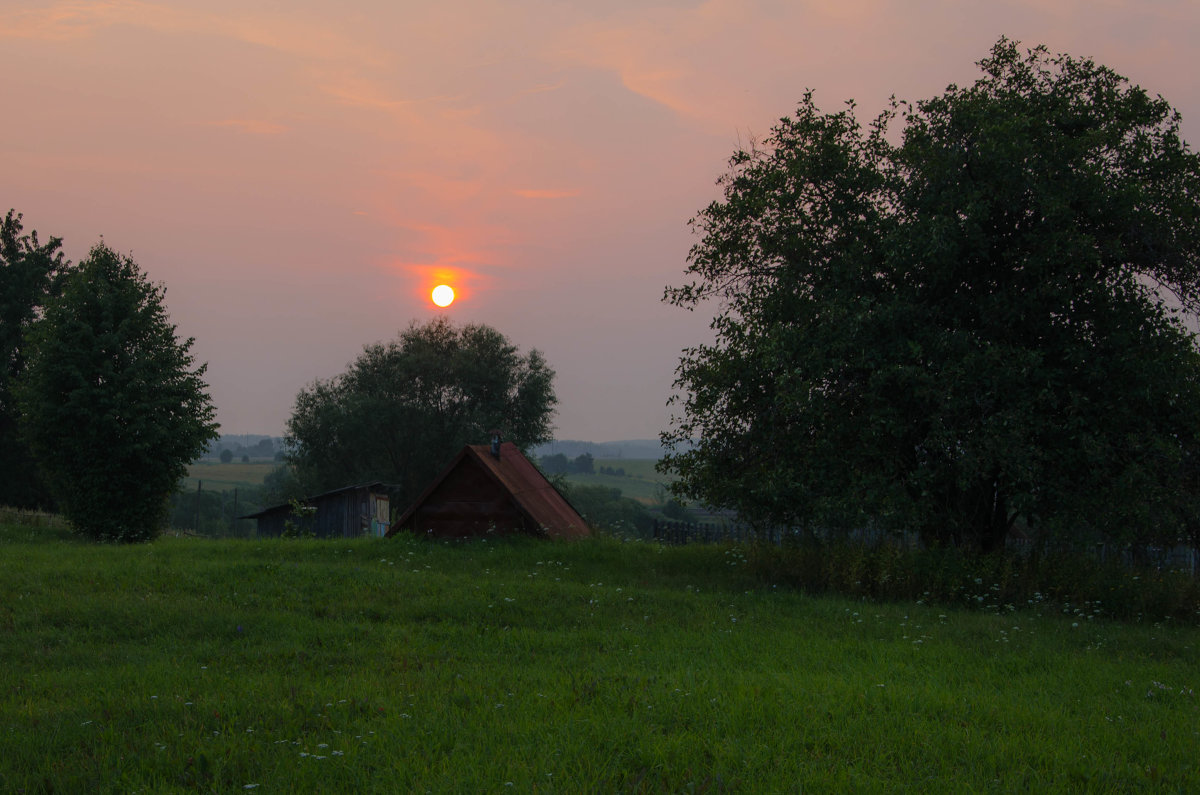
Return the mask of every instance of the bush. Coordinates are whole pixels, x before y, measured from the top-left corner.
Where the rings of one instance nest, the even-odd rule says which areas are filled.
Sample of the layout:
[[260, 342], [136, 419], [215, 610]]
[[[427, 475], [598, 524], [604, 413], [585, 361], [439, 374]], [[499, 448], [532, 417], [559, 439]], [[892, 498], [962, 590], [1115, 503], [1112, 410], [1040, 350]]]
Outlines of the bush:
[[1022, 553], [1008, 551], [978, 556], [947, 546], [919, 549], [891, 543], [871, 544], [810, 538], [790, 546], [753, 545], [747, 559], [756, 576], [772, 584], [785, 584], [810, 593], [835, 593], [881, 601], [910, 600], [1001, 612], [1048, 606], [1089, 619], [1100, 617], [1140, 620], [1176, 619], [1200, 624], [1200, 580], [1189, 573], [1103, 560], [1069, 549]]
[[572, 505], [594, 528], [610, 532], [631, 534], [640, 537], [649, 537], [653, 531], [653, 518], [646, 507], [635, 500], [623, 496], [620, 489], [598, 486], [586, 486], [572, 485], [562, 481], [555, 484]]

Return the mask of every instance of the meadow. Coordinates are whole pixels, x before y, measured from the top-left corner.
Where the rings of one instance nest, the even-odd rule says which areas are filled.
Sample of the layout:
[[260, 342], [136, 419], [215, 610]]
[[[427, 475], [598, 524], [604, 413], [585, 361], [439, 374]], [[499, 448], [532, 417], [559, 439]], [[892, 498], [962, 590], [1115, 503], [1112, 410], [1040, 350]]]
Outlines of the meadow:
[[[634, 499], [643, 504], [649, 506], [662, 504], [669, 497], [665, 486], [673, 479], [655, 471], [655, 461], [644, 459], [596, 459], [595, 466], [598, 471], [594, 474], [572, 473], [564, 476], [569, 483], [587, 486], [601, 486], [620, 489], [622, 496]], [[599, 474], [600, 467], [624, 470], [624, 475]]]
[[281, 465], [277, 462], [266, 460], [254, 460], [245, 463], [238, 461], [227, 463], [206, 460], [194, 462], [188, 466], [188, 476], [183, 480], [182, 487], [185, 491], [195, 490], [198, 482], [203, 482], [205, 489], [228, 490], [250, 486], [261, 486], [267, 475]]
[[347, 541], [163, 539], [139, 546], [88, 545], [70, 539], [60, 524], [0, 520], [0, 629], [0, 791], [11, 792], [1085, 792], [1200, 791], [1200, 666], [1196, 665], [1200, 628], [1162, 623], [1120, 623], [1061, 611], [1048, 603], [1017, 610], [976, 611], [820, 597], [762, 584], [735, 547], [668, 548], [601, 538], [571, 545], [525, 539], [438, 543], [409, 537]]

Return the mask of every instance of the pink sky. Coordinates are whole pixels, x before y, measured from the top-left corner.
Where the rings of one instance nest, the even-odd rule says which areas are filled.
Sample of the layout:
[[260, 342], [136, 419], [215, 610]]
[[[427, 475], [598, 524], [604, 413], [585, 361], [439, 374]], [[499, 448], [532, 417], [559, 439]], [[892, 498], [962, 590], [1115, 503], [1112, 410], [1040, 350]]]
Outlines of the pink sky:
[[1, 211], [14, 207], [41, 236], [59, 235], [76, 261], [101, 237], [167, 286], [168, 307], [181, 335], [195, 337], [225, 433], [281, 433], [299, 388], [342, 372], [361, 349], [435, 313], [427, 293], [441, 274], [452, 275], [460, 296], [447, 314], [456, 321], [492, 324], [521, 348], [540, 348], [558, 374], [557, 437], [599, 440], [653, 437], [668, 424], [667, 399], [680, 349], [705, 339], [708, 319], [660, 303], [664, 285], [680, 282], [691, 238], [685, 222], [717, 194], [713, 182], [740, 141], [764, 137], [809, 87], [828, 111], [854, 97], [865, 120], [893, 94], [913, 101], [975, 78], [977, 62], [1000, 35], [1101, 61], [1171, 103], [1183, 113], [1185, 138], [1200, 142], [1200, 5], [1189, 0], [793, 2], [564, 2], [525, 0], [482, 2], [155, 1], [0, 2], [0, 72], [6, 76], [0, 137]]

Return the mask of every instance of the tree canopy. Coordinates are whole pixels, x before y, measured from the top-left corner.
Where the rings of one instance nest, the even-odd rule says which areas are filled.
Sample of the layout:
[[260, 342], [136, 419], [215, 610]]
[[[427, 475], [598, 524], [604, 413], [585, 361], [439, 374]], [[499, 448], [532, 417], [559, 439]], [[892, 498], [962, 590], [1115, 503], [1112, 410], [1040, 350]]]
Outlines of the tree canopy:
[[369, 345], [344, 373], [326, 381], [318, 380], [298, 394], [292, 416], [287, 423], [288, 457], [299, 489], [310, 494], [362, 482], [380, 481], [396, 487], [402, 506], [416, 497], [465, 444], [487, 442], [492, 429], [524, 449], [549, 440], [554, 409], [553, 372], [536, 348], [523, 356], [501, 333], [485, 325], [456, 326], [441, 318], [422, 325], [413, 323], [391, 343]]
[[81, 533], [99, 540], [140, 541], [156, 538], [167, 520], [170, 497], [188, 466], [217, 435], [213, 407], [202, 378], [206, 366], [196, 365], [190, 351], [193, 340], [179, 341], [163, 306], [165, 288], [150, 283], [135, 262], [101, 244], [66, 278], [61, 296], [49, 302], [27, 336], [29, 359], [16, 391], [22, 415], [21, 429], [61, 511]]
[[60, 249], [61, 241], [55, 237], [41, 244], [35, 231], [23, 235], [22, 216], [11, 209], [0, 223], [0, 505], [30, 509], [51, 507], [51, 497], [40, 479], [27, 446], [18, 434], [19, 414], [13, 393], [14, 385], [23, 372], [27, 358], [24, 336], [33, 322], [40, 316], [47, 302], [58, 293], [69, 265]]
[[678, 414], [662, 439], [672, 449], [663, 466], [680, 474], [676, 491], [763, 523], [835, 527], [878, 526], [987, 550], [996, 547], [1018, 519], [1041, 534], [1165, 541], [1197, 530], [1200, 358], [1182, 317], [1200, 306], [1200, 161], [1180, 138], [1178, 112], [1102, 65], [1001, 39], [982, 62], [980, 79], [911, 106], [897, 102], [864, 128], [851, 105], [836, 113], [820, 113], [810, 92], [761, 146], [737, 152], [719, 183], [725, 193], [692, 220], [701, 238], [689, 254], [688, 283], [666, 290], [665, 301], [688, 308], [716, 299], [715, 342], [685, 350], [677, 370]]

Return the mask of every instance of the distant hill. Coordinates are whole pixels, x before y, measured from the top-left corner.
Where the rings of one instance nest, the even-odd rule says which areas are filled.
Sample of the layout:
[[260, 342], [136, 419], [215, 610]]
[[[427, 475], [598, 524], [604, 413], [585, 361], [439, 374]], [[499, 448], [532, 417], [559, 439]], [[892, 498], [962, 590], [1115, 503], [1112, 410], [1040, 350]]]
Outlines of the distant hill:
[[[633, 439], [606, 442], [595, 442], [579, 440], [555, 440], [531, 449], [533, 456], [539, 457], [561, 453], [571, 459], [588, 452], [596, 459], [625, 459], [658, 460], [666, 453], [657, 439]], [[284, 438], [258, 434], [228, 434], [211, 443], [207, 451], [202, 455], [201, 459], [217, 459], [223, 449], [228, 449], [238, 458], [245, 454], [254, 457], [270, 457], [275, 453], [285, 450]]]
[[283, 438], [257, 434], [227, 434], [210, 443], [205, 453], [201, 455], [200, 459], [217, 459], [223, 450], [228, 449], [237, 458], [247, 455], [253, 458], [272, 458], [278, 452], [283, 451], [285, 447]]
[[595, 442], [575, 440], [557, 440], [532, 448], [531, 453], [538, 457], [560, 454], [572, 459], [587, 452], [595, 458], [614, 459], [635, 459], [658, 460], [666, 453], [658, 439], [634, 439], [608, 442]]

